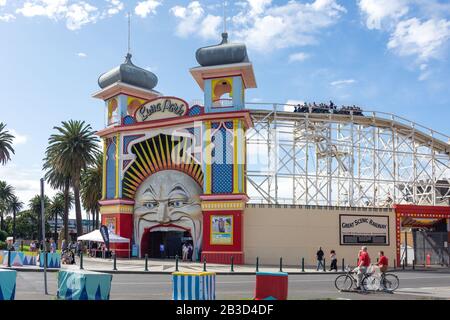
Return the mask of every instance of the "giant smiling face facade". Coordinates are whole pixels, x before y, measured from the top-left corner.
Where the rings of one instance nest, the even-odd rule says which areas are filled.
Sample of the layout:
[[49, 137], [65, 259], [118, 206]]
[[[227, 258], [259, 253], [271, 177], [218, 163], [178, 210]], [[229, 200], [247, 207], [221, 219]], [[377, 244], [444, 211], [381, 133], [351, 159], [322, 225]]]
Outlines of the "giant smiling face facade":
[[186, 174], [175, 170], [164, 170], [151, 175], [141, 184], [137, 190], [135, 198], [134, 215], [134, 231], [135, 241], [141, 245], [142, 237], [146, 229], [150, 229], [151, 232], [160, 231], [178, 231], [189, 230], [193, 239], [194, 252], [200, 252], [202, 244], [202, 214], [200, 198], [202, 190], [195, 180]]

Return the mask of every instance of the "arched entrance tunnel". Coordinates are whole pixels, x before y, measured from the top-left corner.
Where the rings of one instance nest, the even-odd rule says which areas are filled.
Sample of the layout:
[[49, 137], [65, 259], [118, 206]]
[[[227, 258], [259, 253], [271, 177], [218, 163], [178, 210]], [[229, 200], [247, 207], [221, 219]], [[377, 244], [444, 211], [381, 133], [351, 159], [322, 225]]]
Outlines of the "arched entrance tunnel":
[[[181, 260], [182, 256], [182, 247], [184, 243], [193, 245], [193, 243], [190, 231], [186, 230], [175, 230], [163, 231], [146, 229], [142, 237], [141, 244], [141, 256], [144, 257], [146, 253], [149, 258], [158, 259], [174, 259], [177, 255]], [[192, 259], [191, 254], [187, 259]], [[164, 250], [162, 251], [161, 245], [163, 245]]]

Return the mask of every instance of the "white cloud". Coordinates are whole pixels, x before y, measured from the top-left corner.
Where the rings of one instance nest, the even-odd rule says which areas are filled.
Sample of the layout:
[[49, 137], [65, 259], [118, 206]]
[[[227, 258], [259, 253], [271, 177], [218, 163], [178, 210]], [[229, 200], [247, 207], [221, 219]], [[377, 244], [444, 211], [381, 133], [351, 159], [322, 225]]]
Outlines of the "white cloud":
[[148, 0], [146, 1], [142, 1], [138, 3], [138, 4], [135, 8], [135, 13], [141, 17], [144, 18], [148, 16], [150, 14], [154, 15], [156, 12], [157, 7], [161, 5], [163, 1], [152, 0]]
[[450, 21], [443, 19], [432, 19], [422, 22], [416, 18], [412, 18], [405, 21], [400, 22], [391, 36], [387, 47], [401, 56], [417, 56], [419, 61], [426, 61], [432, 58], [438, 58], [444, 45], [450, 37]]
[[9, 22], [14, 20], [17, 18], [14, 15], [10, 14], [2, 14], [4, 15], [0, 15], [0, 21], [5, 22]]
[[219, 29], [222, 19], [220, 16], [216, 16], [209, 14], [205, 16], [205, 12], [199, 1], [191, 1], [187, 7], [179, 6], [175, 6], [170, 9], [171, 14], [175, 16], [178, 20], [176, 31], [177, 35], [184, 38], [189, 36], [192, 34], [196, 34], [204, 39], [217, 38], [219, 34]]
[[5, 6], [7, 1], [8, 0], [0, 0], [0, 6]]
[[355, 83], [357, 81], [353, 79], [345, 79], [343, 80], [337, 80], [330, 83], [331, 86], [336, 86], [338, 87]]
[[303, 52], [300, 52], [292, 54], [289, 57], [289, 62], [301, 62], [309, 58], [310, 57], [309, 54], [307, 54]]
[[[314, 44], [318, 42], [316, 38], [319, 31], [337, 23], [342, 13], [346, 12], [345, 8], [337, 4], [336, 0], [318, 0], [308, 3], [302, 3], [295, 1], [289, 1], [283, 5], [276, 5], [270, 0], [249, 0], [240, 3], [238, 13], [230, 18], [233, 27], [230, 31], [235, 39], [246, 43], [250, 48], [261, 51], [269, 51], [277, 49]], [[199, 1], [192, 1], [186, 6], [175, 6], [169, 11], [179, 20], [176, 30], [177, 36], [186, 37], [193, 34], [206, 38], [219, 38], [220, 34], [221, 16], [207, 15]]]
[[88, 56], [86, 55], [88, 54], [81, 52], [76, 55], [81, 58], [85, 58]]
[[367, 28], [372, 29], [381, 29], [383, 24], [390, 26], [403, 16], [408, 13], [409, 9], [408, 4], [409, 0], [359, 0], [358, 5], [360, 9], [364, 15], [366, 19], [366, 24]]
[[100, 9], [85, 1], [77, 0], [26, 0], [15, 12], [29, 18], [36, 17], [46, 17], [52, 20], [57, 21], [62, 20], [66, 22], [66, 27], [70, 30], [77, 30], [88, 24], [95, 23], [100, 20], [114, 15], [123, 10], [124, 6], [123, 2], [119, 0], [105, 0], [106, 6]]
[[14, 145], [21, 144], [25, 144], [27, 142], [28, 138], [26, 135], [23, 135], [19, 133], [14, 129], [9, 129], [10, 133], [15, 137], [13, 143]]
[[249, 6], [232, 18], [235, 28], [234, 32], [239, 39], [243, 41], [250, 47], [260, 51], [268, 51], [277, 49], [315, 44], [317, 41], [317, 34], [322, 30], [338, 22], [341, 15], [346, 12], [345, 8], [337, 4], [335, 0], [316, 0], [310, 3], [302, 3], [290, 0], [287, 4], [279, 6], [273, 5], [271, 1], [253, 1], [249, 0]]
[[124, 5], [121, 1], [117, 0], [105, 0], [110, 3], [106, 12], [107, 15], [112, 16], [117, 14], [124, 9]]
[[[8, 164], [4, 166], [0, 166], [0, 174], [1, 180], [5, 181], [12, 186], [13, 186], [15, 194], [19, 197], [20, 201], [24, 202], [25, 206], [27, 206], [30, 199], [36, 195], [40, 194], [40, 178], [42, 178], [44, 174], [40, 169], [35, 166], [29, 167], [23, 167], [16, 165], [12, 163], [8, 163]], [[49, 187], [47, 184], [45, 187], [45, 192], [47, 196], [51, 197], [57, 192]]]
[[95, 23], [98, 19], [98, 15], [92, 14], [97, 11], [97, 8], [91, 5], [84, 2], [80, 2], [75, 4], [70, 5], [66, 14], [67, 22], [66, 20], [66, 25], [69, 30], [75, 30], [80, 29], [84, 25], [90, 23]]

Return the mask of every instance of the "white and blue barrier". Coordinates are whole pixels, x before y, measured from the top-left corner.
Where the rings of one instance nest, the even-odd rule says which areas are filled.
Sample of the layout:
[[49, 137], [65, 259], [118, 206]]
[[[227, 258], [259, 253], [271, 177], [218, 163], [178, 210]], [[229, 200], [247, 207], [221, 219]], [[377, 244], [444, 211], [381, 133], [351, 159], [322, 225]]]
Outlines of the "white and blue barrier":
[[213, 272], [200, 272], [196, 273], [192, 272], [172, 272], [173, 280], [173, 300], [215, 300], [215, 280], [216, 274]]
[[14, 300], [15, 298], [16, 282], [17, 271], [14, 270], [0, 269], [0, 301], [5, 300]]
[[[47, 268], [61, 268], [61, 254], [57, 253], [47, 253]], [[44, 254], [42, 251], [39, 255], [39, 265], [42, 269], [44, 266]]]
[[0, 251], [0, 264], [4, 266], [8, 266], [8, 252], [10, 255], [10, 264], [12, 267], [31, 266], [36, 266], [36, 255], [25, 254], [24, 252], [16, 251]]
[[58, 288], [57, 295], [58, 299], [69, 300], [109, 300], [111, 287], [112, 275], [110, 274], [74, 269], [59, 271], [58, 276]]

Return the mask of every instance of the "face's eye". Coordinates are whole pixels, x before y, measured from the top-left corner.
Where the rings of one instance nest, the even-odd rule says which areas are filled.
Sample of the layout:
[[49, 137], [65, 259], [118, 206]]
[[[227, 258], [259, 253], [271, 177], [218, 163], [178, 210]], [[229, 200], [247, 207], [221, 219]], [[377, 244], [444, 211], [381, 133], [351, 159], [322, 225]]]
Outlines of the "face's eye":
[[145, 207], [147, 209], [153, 209], [157, 207], [158, 205], [158, 203], [156, 202], [145, 202], [144, 204], [143, 202], [143, 207]]
[[169, 201], [169, 207], [178, 208], [179, 208], [186, 204], [185, 203], [183, 200], [176, 200], [172, 201]]

